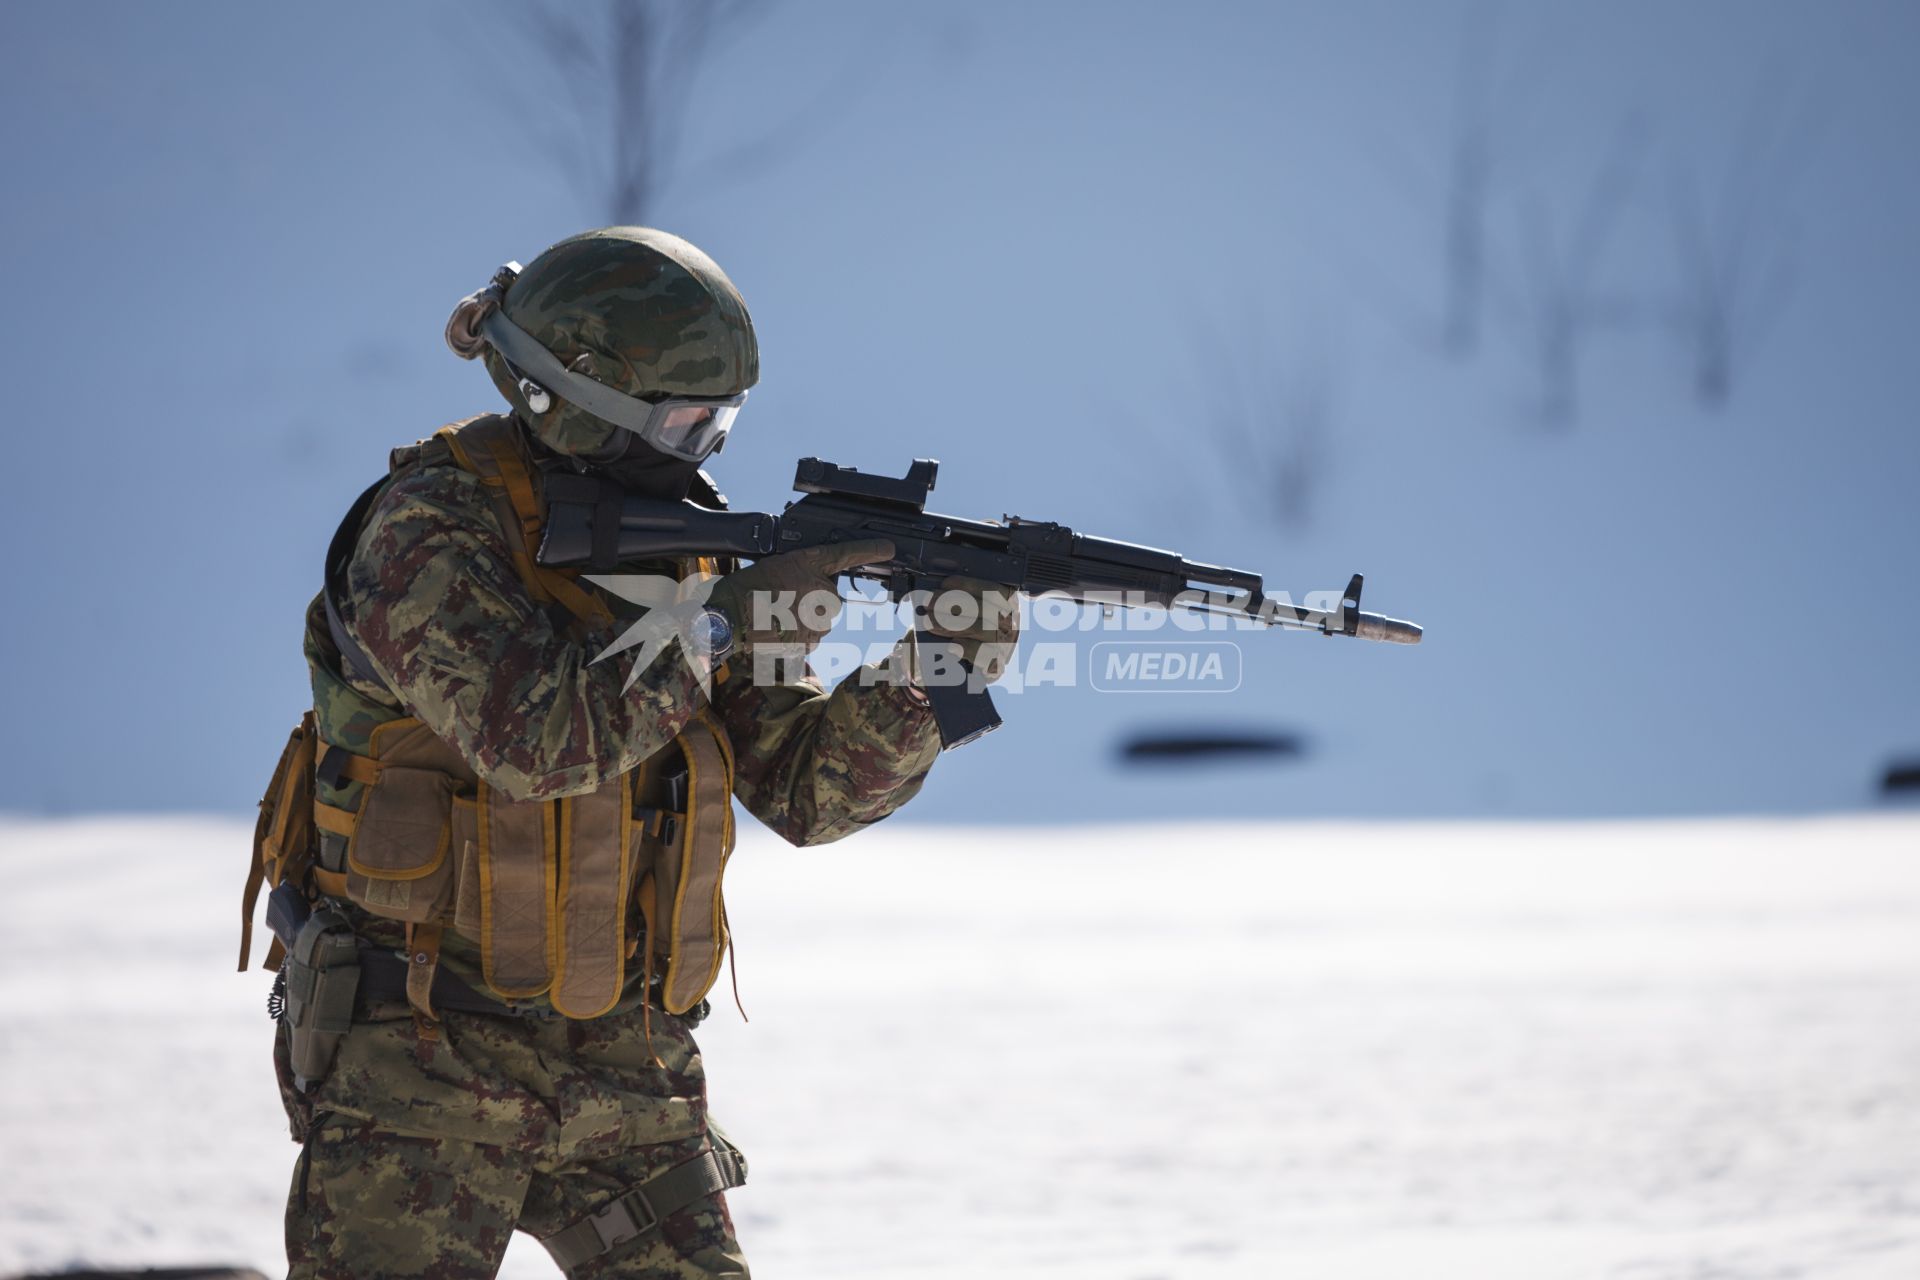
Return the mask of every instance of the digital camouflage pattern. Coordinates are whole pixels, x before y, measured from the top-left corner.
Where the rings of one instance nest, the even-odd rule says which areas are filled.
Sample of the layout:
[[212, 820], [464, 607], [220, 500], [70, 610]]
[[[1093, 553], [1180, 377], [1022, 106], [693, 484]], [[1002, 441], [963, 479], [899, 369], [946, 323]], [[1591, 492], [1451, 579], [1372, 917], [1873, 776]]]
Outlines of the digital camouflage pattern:
[[[579, 632], [570, 616], [533, 599], [514, 566], [513, 555], [480, 480], [453, 465], [421, 467], [395, 480], [369, 513], [348, 571], [340, 607], [346, 624], [381, 676], [380, 683], [356, 683], [363, 696], [404, 708], [456, 749], [486, 782], [513, 799], [547, 799], [585, 791], [634, 768], [674, 739], [699, 707], [698, 678], [672, 647], [623, 691], [626, 673], [618, 662], [590, 663], [618, 632]], [[322, 736], [354, 747], [352, 740], [333, 736], [334, 721], [322, 708]]]
[[[917, 793], [941, 748], [932, 716], [916, 692], [888, 678], [900, 660], [889, 661], [888, 672], [874, 666], [859, 668], [826, 695], [813, 677], [786, 684], [755, 684], [749, 663], [736, 664], [715, 691], [715, 706], [736, 753], [735, 793], [762, 822], [792, 843], [806, 845], [837, 840], [888, 815]], [[808, 750], [793, 749], [798, 725], [812, 741]]]
[[[297, 1280], [357, 1280], [370, 1275], [448, 1280], [493, 1275], [515, 1229], [547, 1237], [667, 1169], [701, 1153], [711, 1141], [702, 1064], [687, 1021], [654, 1011], [649, 1041], [638, 1012], [585, 1021], [518, 1019], [448, 1013], [437, 1043], [420, 1043], [405, 1002], [375, 1003], [342, 1043], [336, 1066], [310, 1096], [289, 1087], [284, 1048], [277, 1056], [285, 1098], [303, 1154], [295, 1169], [285, 1218], [290, 1277]], [[661, 1230], [572, 1269], [572, 1277], [634, 1276], [666, 1280], [748, 1276], [722, 1194], [668, 1215]]]
[[[611, 227], [585, 233], [557, 242], [527, 265], [505, 297], [504, 313], [570, 368], [629, 395], [731, 396], [753, 387], [759, 376], [757, 343], [745, 302], [722, 270], [698, 248], [668, 233], [642, 227]], [[484, 358], [492, 380], [542, 442], [562, 453], [593, 457], [621, 430], [556, 398], [546, 414], [533, 414], [501, 356], [488, 347]]]

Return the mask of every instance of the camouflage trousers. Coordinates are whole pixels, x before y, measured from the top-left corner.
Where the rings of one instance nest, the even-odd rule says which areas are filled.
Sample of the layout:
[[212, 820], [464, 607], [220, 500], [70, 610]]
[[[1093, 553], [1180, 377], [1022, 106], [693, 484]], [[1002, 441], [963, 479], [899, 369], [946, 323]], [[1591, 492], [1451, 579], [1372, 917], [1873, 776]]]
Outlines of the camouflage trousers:
[[[295, 1138], [303, 1143], [285, 1215], [289, 1274], [295, 1280], [388, 1277], [452, 1280], [494, 1276], [514, 1229], [550, 1236], [667, 1169], [699, 1155], [710, 1144], [703, 1068], [687, 1022], [653, 1010], [650, 1050], [640, 1010], [588, 1021], [523, 1019], [448, 1012], [439, 1042], [421, 1042], [405, 1004], [376, 1004], [343, 1040], [330, 1075], [304, 1096], [291, 1087], [283, 1042], [276, 1046], [276, 1063]], [[614, 1276], [674, 1280], [748, 1276], [723, 1196], [716, 1195], [667, 1216], [659, 1229], [572, 1269], [575, 1280]]]

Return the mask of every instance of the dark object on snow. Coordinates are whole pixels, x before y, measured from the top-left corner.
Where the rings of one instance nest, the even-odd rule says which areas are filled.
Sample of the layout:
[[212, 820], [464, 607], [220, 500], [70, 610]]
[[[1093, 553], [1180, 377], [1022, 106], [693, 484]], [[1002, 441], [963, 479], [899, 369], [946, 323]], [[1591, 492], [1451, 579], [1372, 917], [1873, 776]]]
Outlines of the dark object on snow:
[[1120, 754], [1124, 764], [1151, 765], [1169, 763], [1271, 760], [1275, 758], [1297, 758], [1305, 754], [1304, 742], [1292, 734], [1213, 732], [1138, 734], [1123, 743]]
[[268, 1280], [264, 1274], [253, 1269], [216, 1266], [116, 1270], [78, 1270], [17, 1276], [12, 1280]]
[[1881, 791], [1884, 796], [1906, 798], [1920, 798], [1920, 760], [1895, 761], [1889, 765], [1881, 783]]

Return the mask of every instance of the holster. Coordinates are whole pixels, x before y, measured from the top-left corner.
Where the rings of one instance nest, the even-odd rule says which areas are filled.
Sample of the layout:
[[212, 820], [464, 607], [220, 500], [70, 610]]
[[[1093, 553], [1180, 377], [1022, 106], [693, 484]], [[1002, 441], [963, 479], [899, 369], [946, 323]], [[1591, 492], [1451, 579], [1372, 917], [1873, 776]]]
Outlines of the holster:
[[326, 1076], [341, 1040], [351, 1027], [360, 972], [357, 939], [345, 916], [336, 909], [325, 905], [314, 911], [300, 928], [281, 968], [286, 982], [285, 1020], [288, 1038], [289, 1062], [298, 1088], [305, 1093]]

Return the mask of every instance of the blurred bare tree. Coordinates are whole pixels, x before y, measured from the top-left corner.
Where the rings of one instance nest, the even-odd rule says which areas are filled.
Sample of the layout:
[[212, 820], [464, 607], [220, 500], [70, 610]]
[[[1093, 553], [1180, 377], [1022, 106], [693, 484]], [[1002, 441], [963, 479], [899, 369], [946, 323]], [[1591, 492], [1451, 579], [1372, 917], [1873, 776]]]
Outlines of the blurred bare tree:
[[[1437, 249], [1437, 301], [1410, 293], [1400, 280], [1369, 279], [1360, 283], [1415, 345], [1463, 362], [1478, 354], [1485, 334], [1491, 292], [1493, 215], [1500, 194], [1514, 184], [1521, 167], [1519, 159], [1540, 127], [1538, 114], [1527, 110], [1551, 64], [1550, 50], [1538, 47], [1518, 48], [1506, 36], [1499, 5], [1477, 6], [1461, 25], [1454, 59], [1449, 106], [1433, 115], [1445, 131], [1436, 135], [1423, 129], [1413, 146], [1400, 139], [1376, 137], [1367, 148], [1406, 205], [1422, 221], [1421, 242]], [[1417, 288], [1422, 296], [1430, 286], [1423, 281]], [[1362, 265], [1358, 273], [1370, 276], [1370, 266]]]
[[[1538, 171], [1522, 186], [1523, 158], [1554, 153], [1540, 146], [1545, 112], [1528, 110], [1557, 62], [1550, 47], [1516, 48], [1496, 0], [1471, 10], [1460, 29], [1445, 142], [1438, 162], [1389, 145], [1377, 148], [1411, 206], [1437, 212], [1441, 251], [1438, 349], [1457, 362], [1476, 356], [1494, 322], [1518, 343], [1535, 387], [1534, 411], [1542, 424], [1565, 427], [1580, 413], [1582, 357], [1602, 331], [1665, 326], [1686, 356], [1694, 397], [1707, 409], [1726, 405], [1739, 374], [1786, 305], [1796, 244], [1790, 197], [1813, 141], [1809, 117], [1779, 69], [1764, 77], [1732, 144], [1715, 150], [1713, 161], [1673, 167], [1664, 211], [1673, 247], [1672, 264], [1659, 271], [1641, 262], [1635, 291], [1609, 286], [1604, 268], [1623, 221], [1659, 211], [1640, 183], [1651, 132], [1638, 117], [1621, 124], [1571, 207], [1543, 199]], [[1425, 348], [1436, 332], [1429, 308], [1404, 295], [1395, 300], [1399, 326]]]
[[1203, 333], [1196, 357], [1203, 374], [1195, 385], [1205, 388], [1201, 403], [1228, 485], [1245, 511], [1257, 520], [1295, 533], [1313, 523], [1329, 462], [1336, 405], [1333, 361], [1319, 340], [1298, 344], [1285, 353], [1266, 325], [1250, 321], [1231, 338]]
[[704, 64], [724, 37], [764, 10], [763, 0], [700, 0], [694, 4], [651, 0], [538, 0], [504, 10], [534, 50], [549, 64], [567, 99], [563, 123], [543, 141], [613, 224], [645, 224], [674, 175], [689, 107], [715, 99], [699, 89], [710, 77]]
[[1631, 204], [1646, 146], [1646, 128], [1633, 120], [1618, 129], [1578, 206], [1559, 216], [1535, 193], [1518, 200], [1513, 270], [1497, 276], [1495, 286], [1537, 380], [1539, 417], [1549, 426], [1567, 426], [1577, 417], [1580, 391], [1579, 373], [1584, 349], [1596, 332], [1630, 323], [1645, 311], [1644, 303], [1630, 295], [1607, 292], [1599, 272], [1622, 217]]
[[1511, 179], [1509, 155], [1513, 145], [1514, 121], [1523, 118], [1519, 77], [1527, 62], [1501, 58], [1499, 11], [1485, 7], [1471, 16], [1463, 27], [1457, 62], [1444, 171], [1442, 340], [1445, 351], [1456, 359], [1470, 358], [1479, 348], [1486, 305], [1490, 208], [1497, 187]]
[[1811, 143], [1811, 127], [1778, 75], [1765, 77], [1741, 126], [1736, 144], [1723, 153], [1721, 170], [1708, 181], [1700, 166], [1674, 168], [1669, 189], [1669, 213], [1678, 278], [1669, 317], [1688, 357], [1694, 396], [1702, 406], [1718, 410], [1730, 400], [1738, 373], [1784, 307], [1791, 285], [1795, 231], [1789, 208], [1794, 183]]
[[727, 76], [716, 60], [736, 40], [773, 10], [771, 0], [526, 0], [498, 10], [506, 25], [552, 72], [541, 83], [563, 86], [534, 96], [520, 91], [516, 116], [605, 219], [614, 224], [646, 224], [657, 217], [662, 196], [689, 180], [717, 182], [762, 167], [790, 153], [846, 109], [867, 81], [858, 71], [876, 60], [874, 47], [849, 48], [847, 67], [821, 75], [813, 92], [749, 137], [732, 139], [691, 165], [683, 153], [692, 112], [728, 102]]

